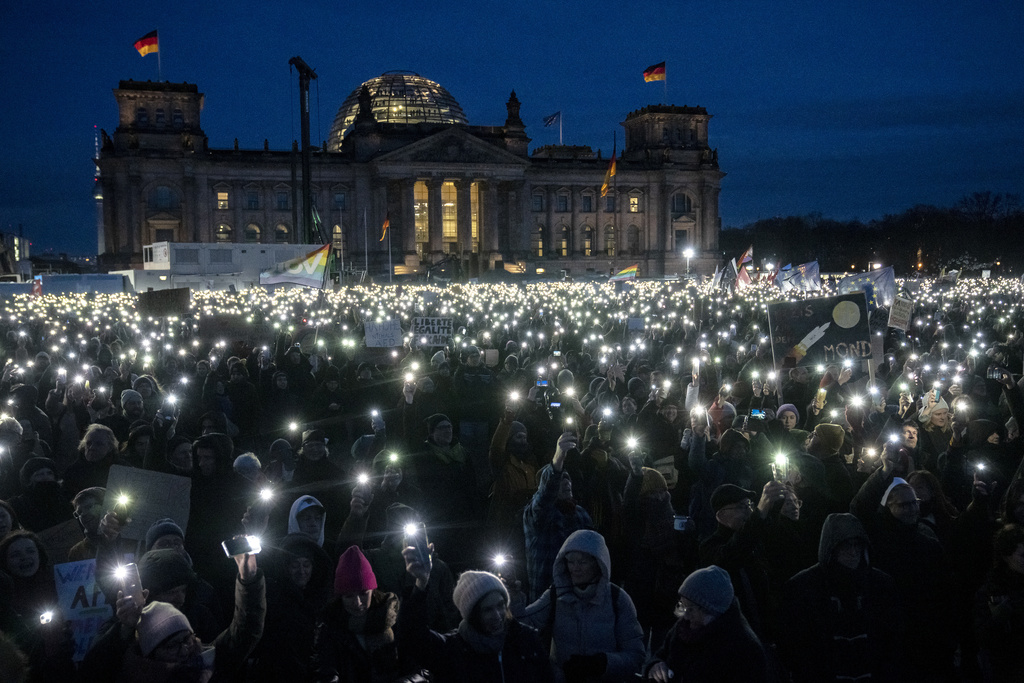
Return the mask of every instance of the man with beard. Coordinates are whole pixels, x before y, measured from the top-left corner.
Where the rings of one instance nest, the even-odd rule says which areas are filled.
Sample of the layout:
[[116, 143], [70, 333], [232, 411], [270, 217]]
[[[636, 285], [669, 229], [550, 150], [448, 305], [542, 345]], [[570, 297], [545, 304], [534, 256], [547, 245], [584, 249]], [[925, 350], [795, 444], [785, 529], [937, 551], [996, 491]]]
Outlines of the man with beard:
[[669, 683], [674, 679], [702, 683], [757, 683], [772, 680], [763, 646], [747, 622], [734, 595], [733, 586], [728, 573], [720, 567], [712, 566], [692, 572], [678, 590], [679, 598], [675, 611], [678, 620], [649, 664], [646, 674], [647, 678], [658, 683]]
[[125, 389], [120, 396], [121, 413], [112, 415], [100, 421], [101, 424], [109, 428], [119, 443], [125, 442], [129, 436], [131, 425], [144, 417], [144, 403], [142, 395], [133, 389]]
[[25, 462], [20, 471], [20, 477], [23, 492], [12, 499], [10, 503], [23, 527], [31, 532], [38, 532], [72, 519], [72, 509], [62, 491], [56, 477], [56, 464], [49, 458], [34, 457]]

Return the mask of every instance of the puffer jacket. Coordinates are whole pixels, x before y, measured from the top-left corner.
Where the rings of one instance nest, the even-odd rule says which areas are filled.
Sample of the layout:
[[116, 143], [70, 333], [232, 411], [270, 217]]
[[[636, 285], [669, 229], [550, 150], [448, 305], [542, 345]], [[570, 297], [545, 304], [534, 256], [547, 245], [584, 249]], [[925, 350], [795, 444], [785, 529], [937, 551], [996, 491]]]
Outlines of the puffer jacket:
[[[556, 680], [564, 680], [560, 667], [574, 655], [593, 655], [603, 653], [608, 659], [603, 681], [622, 681], [638, 673], [645, 657], [642, 631], [637, 619], [635, 607], [629, 595], [617, 587], [613, 590], [609, 578], [611, 574], [610, 555], [603, 537], [595, 531], [579, 530], [568, 537], [557, 554], [553, 568], [553, 585], [525, 610], [521, 620], [545, 633], [549, 631], [553, 642], [552, 657], [559, 666], [556, 670]], [[588, 599], [581, 598], [574, 589], [564, 557], [571, 552], [583, 552], [596, 558], [601, 574], [594, 596]]]

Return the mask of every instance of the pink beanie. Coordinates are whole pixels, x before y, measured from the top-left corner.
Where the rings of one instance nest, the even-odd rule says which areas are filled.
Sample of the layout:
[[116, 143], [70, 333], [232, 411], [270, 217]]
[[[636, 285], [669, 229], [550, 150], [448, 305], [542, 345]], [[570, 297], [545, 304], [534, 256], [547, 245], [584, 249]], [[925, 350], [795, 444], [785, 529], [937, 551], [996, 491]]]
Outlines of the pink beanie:
[[334, 593], [337, 596], [377, 589], [378, 585], [376, 578], [368, 561], [361, 551], [358, 546], [351, 546], [341, 555], [335, 572]]

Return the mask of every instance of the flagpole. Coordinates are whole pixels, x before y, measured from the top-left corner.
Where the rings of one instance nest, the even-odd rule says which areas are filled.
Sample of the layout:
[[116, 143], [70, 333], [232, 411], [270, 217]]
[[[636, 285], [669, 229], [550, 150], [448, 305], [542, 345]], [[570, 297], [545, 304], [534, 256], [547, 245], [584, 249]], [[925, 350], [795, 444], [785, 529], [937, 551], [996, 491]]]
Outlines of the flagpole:
[[388, 234], [388, 241], [389, 263], [389, 283], [393, 283], [393, 263], [392, 248], [391, 233], [392, 231], [389, 225]]
[[[613, 178], [613, 204], [614, 208], [613, 217], [613, 225], [619, 245], [623, 244], [623, 237], [618, 229], [618, 216], [619, 208], [617, 186], [617, 179], [618, 175], [616, 166]], [[617, 131], [613, 130], [613, 163], [618, 164], [615, 160], [617, 147]], [[616, 248], [617, 258], [622, 248]]]
[[162, 70], [161, 55], [162, 47], [160, 44], [159, 35], [159, 31], [157, 28], [157, 41], [158, 69], [158, 81], [162, 81]]
[[364, 205], [364, 271], [365, 269], [364, 278], [368, 271], [368, 247], [367, 224], [367, 211]]
[[563, 145], [562, 126], [562, 119], [563, 117], [561, 113], [559, 115], [559, 145], [561, 146]]

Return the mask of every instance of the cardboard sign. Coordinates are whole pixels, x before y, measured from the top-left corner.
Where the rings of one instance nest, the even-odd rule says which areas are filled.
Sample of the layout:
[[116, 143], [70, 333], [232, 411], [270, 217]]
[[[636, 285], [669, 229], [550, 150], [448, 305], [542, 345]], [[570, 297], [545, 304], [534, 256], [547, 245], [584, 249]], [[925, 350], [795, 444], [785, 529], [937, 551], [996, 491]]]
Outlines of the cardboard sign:
[[367, 321], [364, 325], [366, 345], [369, 348], [378, 348], [401, 347], [403, 344], [402, 332], [399, 319], [392, 319], [379, 323]]
[[[56, 564], [53, 568], [58, 600], [57, 608], [54, 615], [54, 622], [59, 620], [70, 621], [75, 647], [73, 658], [75, 662], [81, 662], [102, 626], [114, 612], [113, 606], [107, 603], [106, 599], [96, 580], [96, 559], [91, 559], [70, 563]], [[60, 628], [57, 623], [53, 623], [50, 628]]]
[[499, 357], [499, 353], [497, 349], [485, 349], [483, 352], [483, 359], [485, 367], [494, 367], [498, 365]]
[[155, 521], [165, 518], [171, 518], [183, 529], [187, 529], [189, 515], [191, 480], [186, 477], [117, 465], [110, 468], [106, 486], [108, 499], [112, 501], [123, 492], [129, 497], [129, 515], [132, 521], [122, 530], [121, 537], [133, 540], [144, 540], [146, 532]]
[[897, 297], [890, 308], [888, 326], [907, 331], [909, 326], [913, 308], [913, 300]]
[[[413, 317], [412, 331], [414, 340], [422, 346], [438, 347], [446, 345], [453, 335], [453, 320], [449, 318], [429, 317]], [[425, 337], [426, 342], [422, 341]]]
[[638, 317], [630, 317], [627, 321], [627, 329], [630, 331], [643, 331], [645, 328], [645, 322], [644, 318]]
[[844, 360], [858, 361], [872, 358], [872, 352], [867, 305], [864, 292], [822, 298], [772, 303], [768, 305], [769, 330], [776, 367], [789, 367], [840, 362]]
[[144, 317], [158, 317], [175, 316], [180, 318], [185, 317], [189, 314], [190, 306], [190, 288], [187, 287], [148, 292], [142, 292], [138, 294], [137, 311]]

